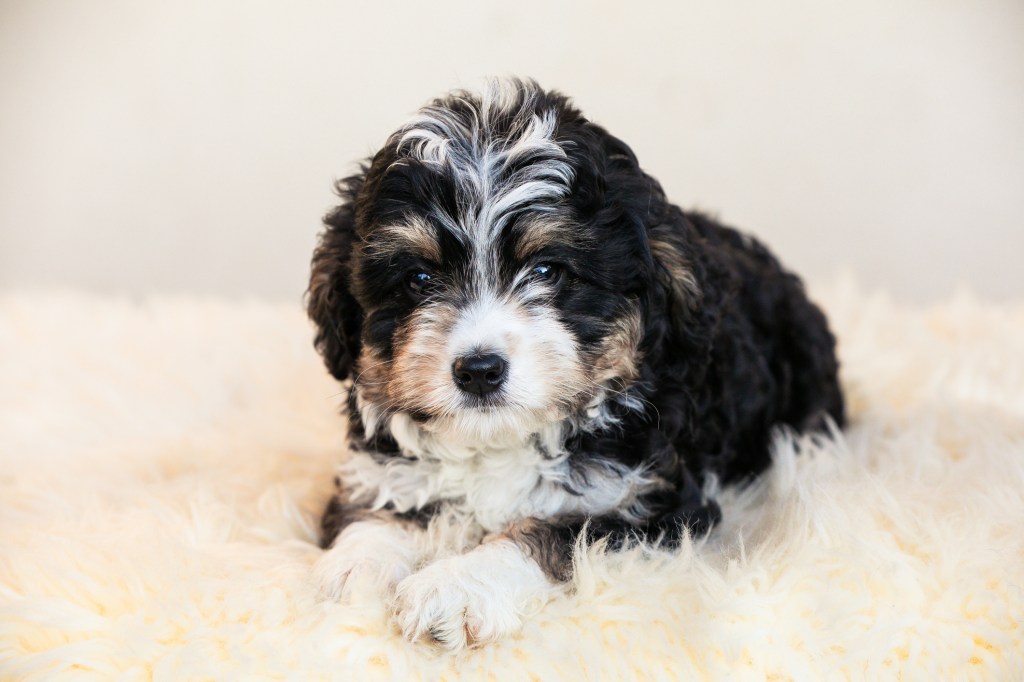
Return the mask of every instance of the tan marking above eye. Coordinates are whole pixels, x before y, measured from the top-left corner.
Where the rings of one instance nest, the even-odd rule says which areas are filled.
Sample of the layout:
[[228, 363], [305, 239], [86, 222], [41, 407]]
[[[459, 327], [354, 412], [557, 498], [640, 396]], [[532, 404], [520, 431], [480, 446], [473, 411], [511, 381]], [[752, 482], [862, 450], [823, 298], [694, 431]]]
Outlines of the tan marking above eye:
[[371, 257], [386, 257], [402, 252], [409, 252], [433, 262], [439, 262], [441, 258], [441, 250], [435, 229], [426, 221], [420, 218], [411, 218], [408, 222], [380, 227], [373, 232], [366, 246], [366, 254]]
[[560, 222], [538, 218], [533, 218], [523, 222], [517, 229], [516, 258], [523, 260], [549, 246], [554, 244], [578, 241], [578, 237], [570, 226]]

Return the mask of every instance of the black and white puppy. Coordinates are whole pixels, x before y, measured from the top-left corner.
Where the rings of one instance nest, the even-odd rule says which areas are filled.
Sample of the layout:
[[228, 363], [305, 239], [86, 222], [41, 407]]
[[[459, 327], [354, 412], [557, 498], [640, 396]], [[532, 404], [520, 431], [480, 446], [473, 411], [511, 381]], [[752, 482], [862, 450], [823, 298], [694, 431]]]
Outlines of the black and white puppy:
[[704, 494], [709, 482], [744, 482], [768, 465], [770, 431], [779, 425], [799, 430], [844, 422], [833, 339], [823, 315], [806, 297], [801, 284], [756, 240], [670, 203], [627, 145], [584, 117], [565, 97], [526, 80], [491, 82], [481, 95], [458, 91], [423, 107], [358, 173], [338, 184], [344, 202], [329, 215], [313, 260], [307, 310], [318, 327], [316, 345], [336, 379], [351, 380], [348, 409], [351, 449], [322, 522], [325, 553], [315, 569], [324, 592], [341, 599], [362, 573], [385, 591], [403, 634], [454, 649], [499, 638], [519, 627], [525, 614], [571, 577], [573, 546], [581, 534], [616, 548], [638, 537], [675, 545], [685, 533], [704, 534], [721, 518], [718, 505]]

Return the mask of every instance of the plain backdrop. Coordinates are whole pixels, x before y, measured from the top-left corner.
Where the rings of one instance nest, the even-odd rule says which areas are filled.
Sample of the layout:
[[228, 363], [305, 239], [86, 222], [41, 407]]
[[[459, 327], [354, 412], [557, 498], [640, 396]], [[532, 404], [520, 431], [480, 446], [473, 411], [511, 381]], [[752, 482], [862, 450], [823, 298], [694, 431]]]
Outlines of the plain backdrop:
[[628, 142], [677, 204], [706, 209], [764, 239], [788, 264], [814, 282], [848, 268], [863, 282], [909, 300], [935, 300], [964, 285], [991, 299], [1024, 295], [1024, 3], [1019, 0], [850, 0], [846, 2], [536, 2], [281, 2], [0, 0], [0, 289], [74, 288], [131, 294], [194, 293], [300, 300], [321, 215], [332, 205], [332, 181], [349, 173], [423, 102], [453, 87], [478, 87], [486, 75], [525, 75], [572, 95], [588, 115]]

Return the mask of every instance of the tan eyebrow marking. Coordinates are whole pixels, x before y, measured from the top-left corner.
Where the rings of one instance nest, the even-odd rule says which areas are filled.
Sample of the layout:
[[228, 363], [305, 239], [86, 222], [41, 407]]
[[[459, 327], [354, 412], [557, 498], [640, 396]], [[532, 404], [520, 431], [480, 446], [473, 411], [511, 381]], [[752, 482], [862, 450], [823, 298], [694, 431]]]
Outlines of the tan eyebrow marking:
[[571, 227], [559, 221], [538, 219], [530, 220], [517, 229], [517, 239], [515, 255], [519, 259], [524, 259], [530, 255], [539, 251], [545, 247], [554, 243], [564, 243], [572, 240], [574, 232]]
[[441, 250], [435, 229], [426, 221], [418, 217], [412, 217], [406, 223], [384, 226], [374, 232], [368, 244], [367, 251], [371, 257], [387, 256], [397, 252], [408, 251], [436, 263], [441, 261]]

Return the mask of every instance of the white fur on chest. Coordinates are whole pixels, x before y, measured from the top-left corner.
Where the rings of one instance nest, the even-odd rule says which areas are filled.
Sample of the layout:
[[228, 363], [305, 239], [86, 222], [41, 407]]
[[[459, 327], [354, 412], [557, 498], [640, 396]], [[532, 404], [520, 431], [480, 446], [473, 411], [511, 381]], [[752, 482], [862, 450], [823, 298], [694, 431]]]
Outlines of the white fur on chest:
[[[565, 514], [595, 515], [615, 511], [628, 518], [638, 513], [634, 503], [637, 494], [652, 484], [644, 472], [606, 461], [596, 461], [576, 465], [577, 474], [585, 468], [585, 478], [578, 475], [574, 481], [567, 454], [559, 450], [560, 432], [538, 434], [529, 441], [513, 445], [478, 447], [445, 443], [420, 429], [408, 418], [391, 419], [391, 433], [408, 457], [395, 457], [380, 463], [366, 453], [355, 453], [340, 469], [341, 478], [352, 500], [376, 508], [390, 507], [399, 512], [411, 511], [438, 501], [460, 514], [468, 515], [487, 532], [500, 532], [516, 521], [527, 518], [550, 518]], [[544, 455], [537, 443], [549, 454]]]

